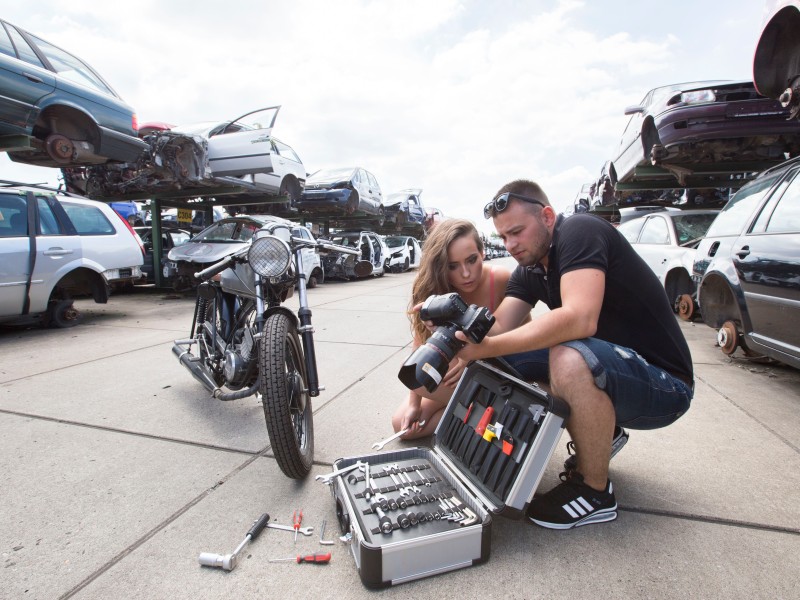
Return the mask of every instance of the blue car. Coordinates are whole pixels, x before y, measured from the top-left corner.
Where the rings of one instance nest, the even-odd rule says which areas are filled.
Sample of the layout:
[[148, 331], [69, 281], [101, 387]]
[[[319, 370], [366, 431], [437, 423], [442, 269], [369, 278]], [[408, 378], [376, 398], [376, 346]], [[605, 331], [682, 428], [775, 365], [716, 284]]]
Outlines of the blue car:
[[387, 224], [393, 224], [396, 231], [400, 231], [406, 228], [414, 231], [416, 234], [421, 236], [426, 216], [425, 210], [421, 202], [420, 197], [423, 189], [415, 188], [403, 190], [399, 192], [391, 194], [387, 198], [385, 207]]
[[135, 113], [93, 69], [77, 57], [5, 21], [0, 20], [0, 151], [7, 151], [12, 161], [41, 166], [60, 167], [134, 161], [147, 147], [137, 136], [138, 125]]
[[382, 192], [374, 175], [360, 167], [345, 167], [319, 170], [307, 178], [304, 192], [296, 205], [300, 212], [312, 215], [334, 217], [375, 217], [378, 224], [383, 225], [385, 215]]

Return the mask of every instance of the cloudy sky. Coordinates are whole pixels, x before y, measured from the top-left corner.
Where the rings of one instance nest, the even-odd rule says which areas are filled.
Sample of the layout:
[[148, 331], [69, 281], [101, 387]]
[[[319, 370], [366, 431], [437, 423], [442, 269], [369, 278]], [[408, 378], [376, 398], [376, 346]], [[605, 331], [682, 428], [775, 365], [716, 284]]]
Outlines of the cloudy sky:
[[[614, 153], [627, 120], [623, 107], [638, 103], [649, 89], [665, 84], [710, 79], [750, 79], [753, 54], [764, 10], [764, 0], [388, 0], [227, 0], [139, 0], [134, 3], [88, 0], [0, 0], [1, 17], [80, 56], [95, 68], [138, 113], [139, 122], [164, 121], [176, 124], [233, 118], [261, 106], [283, 105], [273, 133], [297, 150], [309, 173], [324, 167], [358, 165], [374, 172], [385, 194], [408, 187], [423, 188], [422, 203], [440, 208], [446, 215], [469, 218], [489, 233], [492, 229], [480, 211], [498, 188], [511, 179], [530, 178], [542, 184], [555, 208], [563, 209]], [[0, 156], [0, 178], [57, 183], [57, 170], [19, 166]]]

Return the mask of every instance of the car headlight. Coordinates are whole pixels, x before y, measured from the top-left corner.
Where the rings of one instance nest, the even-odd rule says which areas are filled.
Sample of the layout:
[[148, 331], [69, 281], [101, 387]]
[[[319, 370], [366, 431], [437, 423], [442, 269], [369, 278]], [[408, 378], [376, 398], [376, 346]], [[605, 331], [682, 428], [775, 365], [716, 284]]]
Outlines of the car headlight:
[[681, 103], [692, 104], [699, 103], [714, 102], [716, 99], [715, 93], [711, 90], [697, 90], [699, 91], [685, 92], [681, 94]]
[[291, 250], [286, 242], [274, 236], [269, 235], [257, 239], [253, 241], [248, 252], [248, 260], [252, 269], [257, 273], [263, 277], [278, 277], [284, 274], [289, 268], [291, 261]]

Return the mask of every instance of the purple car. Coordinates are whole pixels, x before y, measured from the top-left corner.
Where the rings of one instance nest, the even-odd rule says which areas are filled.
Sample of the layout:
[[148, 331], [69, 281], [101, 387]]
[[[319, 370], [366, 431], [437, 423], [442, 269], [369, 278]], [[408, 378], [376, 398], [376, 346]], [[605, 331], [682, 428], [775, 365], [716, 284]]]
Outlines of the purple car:
[[645, 189], [723, 187], [739, 187], [758, 172], [776, 165], [800, 152], [800, 123], [786, 120], [790, 112], [774, 99], [763, 97], [750, 81], [706, 81], [663, 86], [649, 91], [640, 103], [624, 110], [631, 117], [614, 158], [608, 168], [608, 175], [617, 193]]

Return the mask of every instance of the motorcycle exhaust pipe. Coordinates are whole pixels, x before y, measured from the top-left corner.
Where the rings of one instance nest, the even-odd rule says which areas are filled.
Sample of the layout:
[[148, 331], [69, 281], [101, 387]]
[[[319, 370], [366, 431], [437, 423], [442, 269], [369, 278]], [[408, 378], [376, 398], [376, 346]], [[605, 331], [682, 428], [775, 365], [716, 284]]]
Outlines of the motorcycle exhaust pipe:
[[172, 351], [176, 356], [181, 364], [192, 374], [192, 376], [202, 384], [214, 395], [219, 388], [203, 368], [198, 358], [193, 355], [189, 349], [191, 345], [195, 340], [176, 340], [173, 345]]
[[213, 381], [201, 364], [199, 359], [190, 353], [189, 347], [197, 340], [190, 339], [185, 340], [176, 340], [173, 345], [172, 352], [177, 356], [179, 361], [192, 375], [192, 376], [206, 387], [213, 397], [222, 401], [229, 401], [241, 399], [252, 395], [258, 391], [259, 387], [259, 378], [251, 387], [237, 391], [225, 392]]

